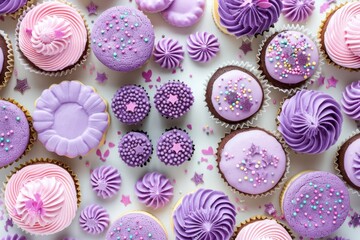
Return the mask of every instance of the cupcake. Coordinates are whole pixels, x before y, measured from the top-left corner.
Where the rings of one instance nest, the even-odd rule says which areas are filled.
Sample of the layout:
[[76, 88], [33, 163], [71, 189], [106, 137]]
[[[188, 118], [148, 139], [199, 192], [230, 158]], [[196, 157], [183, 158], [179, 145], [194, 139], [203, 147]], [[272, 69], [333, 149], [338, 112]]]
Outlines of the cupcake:
[[178, 129], [171, 129], [162, 134], [162, 135], [158, 141], [157, 148], [157, 155], [160, 161], [168, 165], [174, 166], [178, 166], [182, 164], [187, 161], [190, 161], [192, 156], [194, 152], [194, 145], [192, 140], [188, 134], [184, 130]]
[[54, 152], [60, 156], [66, 156], [70, 158], [74, 158], [79, 156], [83, 156], [93, 149], [99, 146], [103, 141], [110, 121], [106, 103], [95, 91], [92, 87], [83, 84], [77, 81], [64, 81], [59, 84], [53, 85], [48, 89], [44, 90], [40, 97], [36, 101], [35, 106], [35, 110], [33, 114], [34, 122], [34, 127], [38, 133], [39, 139], [48, 151]]
[[232, 240], [239, 240], [262, 239], [271, 239], [286, 240], [290, 240], [295, 239], [289, 229], [274, 219], [269, 218], [261, 216], [257, 216], [249, 219], [241, 223], [233, 235]]
[[313, 12], [315, 8], [315, 0], [283, 0], [283, 8], [282, 12], [285, 18], [289, 21], [294, 23], [295, 22], [303, 22], [307, 20], [311, 15]]
[[166, 240], [168, 239], [166, 230], [165, 229], [158, 219], [151, 215], [145, 212], [139, 211], [135, 211], [125, 214], [114, 222], [109, 229], [104, 240], [132, 239], [134, 236], [134, 239], [147, 239]]
[[165, 84], [158, 88], [154, 97], [155, 108], [159, 111], [162, 116], [169, 119], [173, 119], [180, 118], [188, 112], [192, 106], [194, 102], [194, 97], [191, 88], [183, 82], [176, 81], [172, 81], [174, 82], [169, 82]]
[[96, 204], [92, 204], [83, 209], [80, 214], [79, 221], [80, 226], [84, 232], [85, 232], [92, 235], [98, 235], [104, 232], [108, 227], [110, 222], [109, 215], [106, 209], [101, 206]]
[[1, 238], [1, 240], [27, 240], [27, 239], [26, 237], [21, 235], [16, 234], [14, 235], [8, 235]]
[[360, 121], [360, 81], [355, 81], [348, 85], [347, 85], [342, 95], [342, 99], [341, 101], [343, 112], [349, 117], [354, 120]]
[[341, 132], [343, 119], [341, 112], [340, 105], [329, 95], [318, 91], [310, 90], [301, 90], [290, 98], [285, 100], [281, 107], [281, 111], [277, 119], [278, 121], [278, 131], [281, 133], [289, 147], [296, 152], [301, 153], [314, 154], [321, 153], [325, 151], [335, 144], [339, 137]]
[[252, 38], [250, 37], [256, 36], [270, 29], [278, 20], [282, 10], [283, 5], [281, 0], [271, 0], [265, 1], [257, 0], [253, 1], [241, 0], [213, 0], [215, 1], [213, 12], [215, 23], [224, 33], [230, 34], [238, 38], [246, 36]]
[[328, 236], [335, 232], [345, 221], [350, 209], [350, 199], [348, 190], [343, 182], [338, 177], [331, 173], [316, 171], [299, 173], [291, 179], [284, 188], [280, 197], [280, 205], [286, 220], [290, 227], [301, 236], [309, 238], [320, 238]]
[[144, 120], [148, 116], [151, 107], [149, 97], [146, 91], [143, 87], [134, 85], [127, 85], [118, 89], [113, 98], [111, 106], [112, 110], [116, 117], [119, 121], [125, 124], [138, 124]]
[[259, 68], [264, 76], [272, 86], [284, 92], [293, 92], [298, 88], [305, 88], [311, 79], [316, 79], [320, 71], [320, 61], [319, 48], [315, 38], [308, 33], [303, 28], [287, 26], [291, 30], [275, 31], [264, 40], [261, 45], [259, 50], [258, 57]]
[[153, 147], [151, 141], [146, 133], [142, 132], [138, 132], [132, 131], [134, 132], [130, 132], [123, 136], [119, 143], [118, 147], [118, 151], [121, 158], [128, 166], [133, 167], [141, 167], [145, 166], [149, 161], [150, 163], [151, 156], [153, 152]]
[[322, 45], [321, 48], [327, 58], [328, 62], [340, 68], [351, 70], [360, 70], [360, 44], [358, 40], [360, 35], [359, 28], [359, 24], [360, 20], [359, 16], [360, 12], [360, 2], [354, 1], [355, 2], [350, 2], [339, 5], [328, 13], [326, 18], [320, 27], [319, 36]]
[[169, 203], [173, 197], [173, 186], [168, 178], [164, 175], [160, 173], [156, 172], [151, 172], [146, 174], [138, 180], [135, 186], [135, 192], [140, 202], [148, 207], [156, 210], [156, 209], [165, 207]]
[[180, 66], [184, 58], [184, 53], [182, 45], [180, 45], [178, 41], [169, 38], [163, 38], [155, 45], [154, 50], [154, 54], [153, 52], [155, 62], [159, 64], [162, 68], [170, 69], [174, 69]]
[[5, 184], [4, 197], [4, 202], [9, 216], [17, 226], [26, 232], [35, 235], [50, 235], [61, 231], [68, 227], [76, 215], [77, 209], [80, 203], [80, 190], [78, 180], [68, 166], [54, 160], [46, 159], [35, 159], [25, 163], [16, 168], [11, 174]]
[[14, 64], [14, 59], [12, 45], [10, 40], [9, 39], [7, 34], [6, 34], [2, 31], [0, 31], [0, 90], [6, 86], [8, 81], [10, 80], [13, 72]]
[[17, 45], [20, 57], [27, 68], [34, 72], [52, 76], [60, 76], [70, 73], [85, 61], [89, 53], [89, 37], [88, 28], [83, 16], [68, 2], [50, 1], [38, 4], [27, 9], [20, 18], [16, 29]]
[[90, 182], [93, 190], [99, 198], [106, 199], [111, 198], [117, 194], [119, 192], [121, 184], [121, 177], [119, 171], [115, 168], [111, 166], [102, 166], [93, 170], [90, 177]]
[[117, 6], [106, 10], [97, 18], [94, 24], [91, 35], [92, 43], [92, 50], [99, 61], [109, 68], [116, 71], [127, 72], [132, 71], [143, 66], [151, 56], [153, 50], [155, 37], [153, 27], [147, 16], [135, 8], [122, 6]]
[[211, 34], [207, 32], [197, 32], [194, 34], [192, 34], [188, 37], [187, 42], [187, 50], [190, 57], [193, 61], [198, 62], [204, 63], [209, 62], [212, 58], [216, 56], [220, 49], [220, 44], [217, 37], [213, 34]]
[[243, 129], [232, 132], [224, 137], [219, 144], [217, 155], [217, 159], [219, 171], [222, 177], [232, 188], [240, 193], [250, 196], [262, 196], [268, 193], [272, 193], [286, 175], [287, 171], [288, 162], [286, 150], [282, 143], [272, 134], [262, 129], [255, 127], [253, 128]]
[[265, 83], [259, 75], [259, 72], [255, 70], [255, 68], [247, 64], [241, 63], [242, 64], [235, 63], [233, 64], [229, 64], [219, 68], [212, 74], [206, 86], [205, 95], [205, 101], [211, 115], [217, 122], [233, 129], [247, 125], [252, 123], [268, 104], [269, 96], [268, 98], [269, 91]]
[[135, 0], [136, 3], [139, 9], [140, 10], [145, 12], [154, 13], [158, 13], [163, 11], [169, 7], [173, 2], [175, 0]]
[[194, 193], [186, 195], [183, 199], [181, 199], [175, 208], [172, 216], [176, 239], [182, 240], [189, 239], [207, 240], [208, 239], [230, 239], [233, 233], [236, 221], [235, 219], [236, 215], [235, 206], [230, 201], [228, 197], [223, 192], [207, 189], [200, 189]]
[[0, 3], [0, 16], [5, 16], [9, 15], [13, 17], [11, 18], [15, 18], [22, 14], [22, 13], [26, 7], [31, 5], [34, 1], [35, 0], [2, 0]]
[[14, 162], [18, 160], [25, 155], [30, 151], [32, 146], [36, 139], [36, 133], [33, 127], [32, 119], [29, 112], [22, 106], [13, 99], [6, 99], [0, 98], [0, 168], [10, 165]]

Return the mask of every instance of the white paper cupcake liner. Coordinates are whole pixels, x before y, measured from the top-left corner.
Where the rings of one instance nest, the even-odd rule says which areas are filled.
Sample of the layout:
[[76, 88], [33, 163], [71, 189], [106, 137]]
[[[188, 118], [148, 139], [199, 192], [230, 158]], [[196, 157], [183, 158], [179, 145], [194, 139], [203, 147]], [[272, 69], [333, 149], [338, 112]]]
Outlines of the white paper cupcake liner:
[[207, 110], [216, 123], [224, 127], [229, 128], [234, 130], [240, 128], [251, 126], [257, 120], [259, 116], [266, 112], [265, 108], [269, 106], [270, 97], [269, 94], [270, 94], [270, 90], [267, 82], [261, 74], [261, 72], [257, 70], [254, 66], [246, 62], [231, 61], [224, 64], [220, 66], [214, 70], [209, 74], [205, 83], [204, 84], [204, 92], [205, 100], [204, 98], [205, 107], [208, 108], [207, 104], [206, 99], [207, 86], [211, 78], [215, 73], [218, 69], [223, 68], [229, 66], [234, 66], [242, 68], [252, 73], [259, 82], [263, 90], [263, 102], [261, 108], [253, 115], [247, 120], [236, 123], [228, 123], [223, 121], [219, 119], [211, 113], [209, 109]]
[[259, 66], [259, 70], [264, 78], [266, 78], [264, 72], [260, 68], [261, 54], [262, 50], [265, 46], [266, 41], [272, 36], [277, 33], [282, 32], [287, 30], [290, 31], [296, 31], [304, 33], [307, 36], [314, 42], [318, 50], [319, 60], [317, 69], [313, 75], [302, 83], [300, 86], [292, 88], [282, 88], [274, 85], [269, 81], [268, 81], [270, 88], [277, 89], [277, 90], [286, 94], [291, 95], [302, 89], [307, 89], [310, 84], [315, 81], [320, 77], [322, 68], [324, 64], [325, 60], [324, 59], [323, 54], [321, 54], [321, 49], [319, 40], [316, 36], [303, 26], [291, 24], [273, 28], [264, 34], [264, 40], [260, 44], [256, 58]]

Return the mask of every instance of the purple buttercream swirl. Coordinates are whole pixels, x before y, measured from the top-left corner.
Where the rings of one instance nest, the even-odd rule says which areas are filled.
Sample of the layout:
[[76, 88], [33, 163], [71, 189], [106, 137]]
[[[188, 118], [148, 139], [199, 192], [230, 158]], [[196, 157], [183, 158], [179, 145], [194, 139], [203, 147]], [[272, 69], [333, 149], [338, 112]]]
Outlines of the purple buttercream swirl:
[[187, 44], [187, 49], [191, 59], [198, 62], [207, 62], [211, 60], [218, 53], [220, 49], [220, 45], [218, 41], [218, 39], [215, 35], [207, 33], [208, 32], [198, 32], [194, 34], [193, 34], [188, 37]]
[[26, 240], [28, 239], [24, 236], [20, 236], [22, 235], [14, 234], [16, 235], [8, 235], [1, 238], [1, 240]]
[[283, 13], [284, 15], [289, 21], [294, 22], [301, 22], [306, 20], [312, 13], [315, 8], [315, 0], [284, 0], [283, 3]]
[[287, 144], [295, 151], [301, 153], [307, 153], [311, 154], [322, 153], [332, 146], [337, 140], [340, 134], [343, 120], [340, 109], [340, 104], [329, 95], [318, 91], [303, 90], [298, 92], [292, 97], [284, 102], [279, 118], [278, 116], [279, 124], [278, 129], [282, 134]]
[[146, 173], [141, 179], [140, 178], [137, 182], [135, 186], [135, 191], [139, 201], [146, 205], [148, 207], [155, 209], [161, 208], [169, 203], [173, 196], [173, 187], [169, 179], [164, 175], [157, 172]]
[[96, 235], [102, 233], [108, 227], [109, 223], [109, 215], [105, 208], [101, 206], [94, 204], [85, 208], [81, 213], [79, 219], [79, 223], [81, 228], [86, 232], [90, 234]]
[[226, 28], [228, 32], [238, 37], [247, 36], [254, 36], [258, 34], [262, 34], [264, 31], [269, 30], [272, 25], [277, 22], [282, 10], [283, 5], [281, 0], [219, 0], [219, 13], [220, 17], [221, 25]]
[[96, 192], [97, 196], [102, 198], [104, 199], [109, 198], [115, 195], [120, 189], [121, 181], [121, 177], [118, 170], [116, 168], [109, 166], [101, 166], [101, 167], [94, 169], [91, 175], [90, 179], [93, 190]]
[[344, 113], [354, 120], [360, 120], [360, 81], [356, 81], [349, 84], [351, 85], [346, 86], [344, 93], [343, 91], [342, 101], [341, 101]]
[[15, 12], [22, 7], [27, 3], [27, 0], [0, 0], [0, 15], [3, 14], [10, 14]]
[[353, 160], [354, 161], [353, 163], [353, 167], [352, 165], [354, 172], [355, 178], [359, 180], [360, 180], [360, 153], [356, 152], [355, 156]]
[[185, 196], [180, 204], [175, 211], [173, 216], [176, 239], [180, 240], [195, 239], [200, 240], [225, 239], [229, 239], [233, 233], [235, 222], [235, 218], [236, 214], [234, 205], [230, 202], [228, 197], [223, 192], [207, 189], [201, 189], [194, 193]]
[[180, 45], [178, 41], [172, 39], [168, 39], [164, 38], [159, 41], [155, 46], [154, 53], [153, 53], [155, 60], [155, 62], [159, 63], [162, 68], [172, 69], [180, 66], [180, 65], [184, 58], [184, 54], [183, 47]]

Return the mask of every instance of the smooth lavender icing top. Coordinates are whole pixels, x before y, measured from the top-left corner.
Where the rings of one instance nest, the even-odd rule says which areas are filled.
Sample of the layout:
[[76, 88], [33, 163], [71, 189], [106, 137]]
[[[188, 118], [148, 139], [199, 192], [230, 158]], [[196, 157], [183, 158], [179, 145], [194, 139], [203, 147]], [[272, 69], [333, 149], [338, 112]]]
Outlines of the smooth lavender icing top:
[[162, 17], [170, 24], [177, 27], [189, 27], [195, 24], [199, 21], [202, 16], [204, 12], [205, 4], [206, 0], [175, 0], [167, 9], [162, 12]]
[[282, 107], [282, 110], [278, 118], [279, 122], [278, 130], [281, 132], [287, 144], [295, 151], [301, 153], [307, 153], [312, 154], [321, 153], [325, 151], [335, 144], [340, 135], [342, 127], [343, 119], [341, 112], [339, 103], [329, 95], [318, 91], [310, 90], [303, 90], [297, 92], [295, 95], [285, 101]]
[[134, 8], [121, 6], [116, 6], [105, 11], [99, 16], [94, 25], [91, 36], [92, 40], [92, 48], [96, 57], [106, 66], [113, 70], [125, 72], [134, 70], [144, 65], [151, 56], [153, 50], [155, 37], [152, 25], [149, 19], [140, 11]]
[[281, 0], [219, 0], [219, 12], [221, 25], [226, 28], [228, 32], [238, 37], [247, 36], [253, 36], [262, 33], [270, 28], [273, 24], [277, 22], [282, 10], [283, 5]]
[[23, 111], [13, 103], [4, 100], [0, 100], [0, 167], [3, 167], [16, 161], [25, 151], [29, 142], [30, 134], [30, 130], [28, 121]]
[[140, 10], [145, 11], [143, 12], [157, 13], [163, 11], [169, 7], [173, 2], [175, 0], [137, 0], [135, 1]]
[[214, 81], [211, 96], [211, 102], [216, 112], [223, 118], [231, 122], [239, 122], [252, 116], [261, 109], [262, 102], [264, 97], [262, 87], [258, 81], [252, 76], [245, 72], [238, 70], [230, 70], [223, 74]]
[[265, 65], [268, 72], [273, 79], [285, 84], [296, 84], [312, 77], [315, 73], [319, 64], [319, 53], [316, 44], [307, 36], [304, 33], [296, 31], [284, 31], [279, 33], [271, 40], [266, 48], [265, 59]]
[[196, 239], [200, 240], [219, 239], [229, 239], [232, 235], [236, 221], [235, 220], [236, 213], [234, 205], [230, 202], [228, 197], [223, 192], [206, 189], [201, 189], [193, 193], [185, 196], [182, 200], [180, 205], [176, 207], [173, 216], [176, 240], [181, 240]]
[[359, 81], [355, 81], [348, 85], [346, 87], [343, 93], [342, 97], [342, 101], [341, 101], [344, 113], [350, 117], [352, 119], [356, 120], [360, 120], [360, 79]]
[[316, 172], [305, 173], [297, 178], [286, 188], [282, 202], [282, 209], [288, 223], [293, 230], [304, 237], [313, 238], [320, 238], [331, 235], [334, 232], [344, 223], [348, 214], [350, 207], [350, 202], [348, 190], [344, 183], [335, 175], [331, 173], [318, 171]]
[[233, 187], [241, 192], [248, 194], [261, 194], [270, 190], [275, 187], [277, 183], [281, 180], [286, 170], [287, 160], [286, 154], [282, 146], [274, 136], [260, 129], [252, 129], [250, 130], [241, 130], [231, 133], [231, 137], [220, 151], [218, 154], [220, 158], [219, 167], [227, 182]]
[[26, 4], [28, 0], [0, 0], [0, 15], [3, 14], [7, 14], [16, 12], [18, 10]]
[[346, 175], [349, 179], [355, 186], [360, 187], [360, 133], [357, 137], [357, 139], [352, 142], [346, 149], [343, 162]]

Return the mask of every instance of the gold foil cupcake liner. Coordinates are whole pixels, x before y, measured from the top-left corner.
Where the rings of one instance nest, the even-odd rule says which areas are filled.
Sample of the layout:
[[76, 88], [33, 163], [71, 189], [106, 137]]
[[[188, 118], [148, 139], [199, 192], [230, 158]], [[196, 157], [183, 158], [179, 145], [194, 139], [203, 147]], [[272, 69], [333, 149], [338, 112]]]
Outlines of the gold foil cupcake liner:
[[[205, 99], [204, 97], [205, 108], [207, 108], [210, 115], [213, 120], [218, 124], [226, 128], [234, 130], [251, 126], [257, 120], [259, 116], [266, 112], [266, 108], [269, 106], [270, 96], [270, 90], [267, 82], [258, 70], [252, 65], [246, 62], [231, 61], [224, 64], [214, 70], [209, 74], [205, 83], [204, 84], [204, 93]], [[227, 123], [223, 121], [218, 118], [212, 113], [211, 113], [209, 108], [208, 108], [206, 100], [207, 88], [209, 82], [212, 77], [219, 69], [224, 68], [229, 66], [233, 66], [241, 68], [247, 71], [253, 75], [257, 79], [261, 86], [263, 91], [263, 100], [262, 105], [259, 110], [248, 119], [244, 121], [239, 121], [239, 123]]]
[[220, 145], [223, 140], [229, 135], [235, 131], [233, 131], [227, 132], [224, 137], [222, 137], [218, 144], [216, 156], [217, 170], [225, 184], [229, 186], [233, 193], [237, 193], [243, 196], [249, 197], [253, 199], [262, 198], [269, 196], [270, 196], [281, 188], [281, 186], [285, 184], [287, 180], [290, 169], [290, 163], [289, 150], [284, 140], [278, 132], [272, 132], [260, 127], [245, 127], [240, 130], [256, 130], [256, 129], [264, 131], [272, 136], [276, 138], [276, 139], [281, 145], [285, 153], [286, 157], [286, 164], [284, 173], [281, 179], [275, 184], [273, 188], [272, 188], [266, 192], [258, 194], [250, 194], [242, 192], [238, 190], [234, 187], [230, 185], [221, 171], [219, 161], [220, 163]]
[[[293, 95], [298, 91], [303, 89], [307, 89], [310, 84], [315, 81], [320, 77], [322, 68], [324, 64], [324, 58], [322, 54], [321, 55], [321, 50], [320, 43], [316, 36], [303, 26], [297, 25], [291, 24], [293, 25], [285, 25], [281, 27], [277, 27], [272, 29], [264, 34], [264, 40], [261, 42], [256, 56], [258, 65], [258, 69], [261, 73], [261, 74], [267, 81], [270, 87], [288, 95]], [[282, 88], [274, 85], [268, 80], [266, 78], [264, 71], [262, 71], [260, 67], [262, 50], [263, 50], [268, 39], [274, 35], [284, 31], [296, 31], [304, 33], [308, 37], [312, 40], [318, 49], [319, 59], [318, 65], [317, 69], [311, 77], [306, 80], [299, 86], [292, 88]]]
[[66, 4], [71, 7], [75, 9], [79, 13], [83, 20], [87, 33], [87, 40], [84, 52], [77, 62], [71, 66], [71, 68], [63, 70], [55, 71], [46, 71], [39, 68], [32, 64], [24, 55], [20, 49], [19, 44], [19, 37], [20, 25], [26, 14], [30, 11], [35, 7], [48, 2], [55, 2], [50, 0], [46, 0], [41, 3], [33, 4], [25, 9], [23, 13], [19, 18], [16, 28], [15, 32], [16, 46], [16, 50], [19, 54], [20, 61], [25, 68], [25, 69], [35, 73], [40, 74], [46, 76], [55, 77], [59, 77], [64, 76], [70, 74], [77, 69], [77, 68], [85, 63], [90, 53], [90, 30], [86, 20], [83, 13], [72, 3], [65, 0], [55, 0], [55, 1]]
[[30, 130], [29, 137], [29, 141], [27, 146], [24, 152], [18, 159], [11, 163], [5, 166], [1, 167], [0, 168], [0, 169], [5, 168], [11, 165], [15, 162], [17, 162], [23, 157], [28, 154], [31, 150], [33, 145], [37, 139], [37, 133], [34, 128], [33, 125], [33, 120], [31, 116], [29, 111], [23, 107], [23, 106], [13, 99], [9, 98], [0, 98], [2, 100], [7, 101], [15, 105], [22, 110], [22, 111], [25, 115], [29, 125], [29, 132]]
[[33, 4], [35, 4], [33, 3], [37, 0], [27, 0], [27, 2], [24, 6], [20, 8], [15, 12], [10, 14], [6, 14], [6, 16], [10, 16], [12, 19], [16, 19], [22, 15], [25, 9]]
[[11, 79], [14, 67], [14, 55], [12, 46], [11, 42], [6, 33], [0, 30], [0, 35], [4, 38], [8, 49], [7, 54], [7, 59], [4, 59], [5, 62], [6, 60], [7, 66], [7, 71], [5, 72], [5, 76], [3, 81], [4, 82], [0, 83], [0, 90], [6, 86], [10, 79]]

